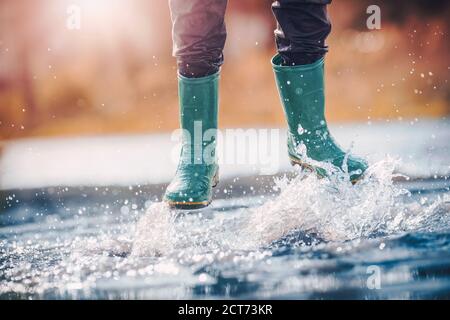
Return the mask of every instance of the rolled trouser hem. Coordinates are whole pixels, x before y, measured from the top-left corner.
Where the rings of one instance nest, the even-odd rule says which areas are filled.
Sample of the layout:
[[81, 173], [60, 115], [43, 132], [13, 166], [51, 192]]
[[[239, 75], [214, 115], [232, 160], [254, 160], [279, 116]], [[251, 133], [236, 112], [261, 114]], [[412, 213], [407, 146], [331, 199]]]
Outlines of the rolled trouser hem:
[[[178, 63], [178, 73], [182, 75], [183, 77], [188, 78], [200, 78], [208, 76], [215, 74], [220, 71], [220, 68], [222, 64], [222, 62], [218, 63], [213, 63], [209, 64], [203, 63], [199, 65], [196, 65], [196, 63], [188, 63], [182, 62], [184, 63]], [[179, 65], [181, 64], [182, 66]]]
[[207, 52], [199, 53], [192, 53], [189, 55], [177, 56], [177, 66], [178, 72], [187, 78], [199, 78], [211, 75], [217, 73], [220, 69], [224, 61], [223, 50], [215, 49]]

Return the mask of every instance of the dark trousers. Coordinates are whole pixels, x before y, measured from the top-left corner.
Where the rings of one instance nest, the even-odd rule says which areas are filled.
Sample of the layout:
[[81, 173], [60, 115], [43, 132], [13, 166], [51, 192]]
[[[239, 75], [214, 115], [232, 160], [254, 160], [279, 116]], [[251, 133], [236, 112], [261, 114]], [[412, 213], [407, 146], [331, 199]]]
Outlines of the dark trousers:
[[[203, 77], [217, 72], [223, 62], [223, 50], [226, 38], [226, 31], [224, 19], [227, 4], [227, 0], [169, 0], [173, 27], [173, 54], [177, 59], [178, 69], [180, 74], [187, 77]], [[274, 33], [278, 52], [282, 56], [284, 65], [299, 65], [312, 63], [323, 57], [328, 49], [324, 41], [331, 30], [331, 24], [328, 18], [326, 5], [332, 0], [281, 0], [272, 2], [272, 10], [277, 22], [277, 27]]]

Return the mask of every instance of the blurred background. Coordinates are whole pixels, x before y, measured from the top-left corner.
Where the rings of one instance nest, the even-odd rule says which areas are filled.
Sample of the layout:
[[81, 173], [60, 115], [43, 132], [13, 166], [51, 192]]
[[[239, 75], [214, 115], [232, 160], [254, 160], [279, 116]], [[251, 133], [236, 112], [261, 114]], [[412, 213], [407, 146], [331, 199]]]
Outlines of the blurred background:
[[[0, 5], [0, 138], [4, 140], [28, 137], [94, 135], [99, 134], [168, 132], [178, 127], [177, 87], [175, 61], [171, 54], [171, 24], [167, 0], [70, 0], [1, 0]], [[449, 61], [450, 43], [448, 38], [450, 9], [450, 2], [443, 0], [378, 1], [338, 0], [328, 7], [334, 29], [328, 39], [330, 51], [327, 57], [326, 75], [327, 115], [331, 122], [391, 120], [445, 117], [450, 111]], [[230, 0], [227, 13], [228, 40], [225, 49], [225, 64], [222, 72], [220, 127], [273, 127], [284, 126], [284, 120], [269, 61], [275, 50], [273, 35], [275, 23], [270, 6], [271, 0]], [[368, 30], [366, 9], [372, 3], [381, 7], [381, 30]], [[80, 10], [80, 28], [72, 28], [67, 24], [74, 4]]]
[[[179, 126], [176, 61], [171, 55], [171, 23], [167, 0], [0, 0], [0, 299], [212, 298], [238, 298], [391, 299], [449, 298], [450, 188], [450, 40], [450, 0], [335, 0], [328, 8], [334, 28], [327, 41], [330, 49], [326, 61], [327, 115], [333, 135], [343, 148], [368, 159], [372, 173], [359, 188], [351, 188], [343, 182], [329, 184], [307, 180], [303, 187], [299, 184], [272, 205], [256, 208], [277, 193], [273, 178], [292, 172], [286, 149], [286, 129], [272, 130], [281, 135], [273, 140], [263, 136], [254, 143], [243, 134], [218, 141], [221, 183], [214, 189], [214, 204], [203, 211], [174, 218], [159, 202], [177, 167], [175, 142], [170, 133]], [[230, 0], [226, 18], [228, 31], [221, 85], [220, 128], [286, 128], [269, 58], [276, 52], [273, 34], [275, 26], [270, 0]], [[368, 5], [381, 7], [381, 30], [367, 29]], [[382, 290], [367, 290], [369, 268], [374, 266], [382, 270]], [[286, 236], [254, 251], [252, 241], [292, 229]], [[153, 254], [149, 259], [128, 259], [135, 243]], [[243, 161], [222, 161], [220, 150], [226, 155], [248, 153]]]

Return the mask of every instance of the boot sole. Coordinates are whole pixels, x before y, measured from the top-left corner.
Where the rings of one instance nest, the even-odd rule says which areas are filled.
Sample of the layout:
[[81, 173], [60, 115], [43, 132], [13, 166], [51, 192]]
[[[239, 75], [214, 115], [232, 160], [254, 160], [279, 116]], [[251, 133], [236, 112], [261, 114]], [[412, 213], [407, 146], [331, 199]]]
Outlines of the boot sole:
[[[289, 155], [291, 165], [298, 165], [305, 169], [307, 169], [313, 172], [315, 172], [317, 177], [321, 179], [324, 177], [318, 174], [317, 173], [314, 167], [308, 164], [301, 162], [301, 161], [290, 156]], [[351, 180], [352, 185], [354, 185], [360, 181], [363, 177], [365, 175], [361, 175], [361, 176], [355, 179]]]
[[[212, 199], [211, 199], [207, 201], [194, 202], [176, 201], [167, 201], [167, 200], [164, 202], [168, 203], [169, 207], [175, 209], [189, 209], [193, 210], [194, 209], [198, 209], [206, 207], [211, 203]], [[219, 170], [217, 170], [213, 178], [212, 188], [214, 188], [218, 185], [219, 181]]]

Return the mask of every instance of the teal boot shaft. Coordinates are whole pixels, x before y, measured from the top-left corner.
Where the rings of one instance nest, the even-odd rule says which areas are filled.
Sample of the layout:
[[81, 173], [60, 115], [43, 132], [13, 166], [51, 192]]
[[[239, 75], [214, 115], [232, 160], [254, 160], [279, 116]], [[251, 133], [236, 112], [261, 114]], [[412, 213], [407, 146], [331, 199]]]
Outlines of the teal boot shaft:
[[294, 66], [281, 66], [281, 57], [277, 55], [271, 59], [280, 96], [288, 126], [288, 151], [291, 161], [313, 169], [321, 176], [328, 176], [327, 170], [319, 166], [307, 163], [307, 158], [320, 162], [327, 162], [340, 169], [348, 172], [352, 182], [358, 181], [367, 168], [367, 164], [364, 160], [354, 156], [346, 154], [333, 138], [329, 131], [325, 116], [324, 73], [324, 58], [320, 59], [313, 64]]
[[218, 95], [219, 73], [217, 73], [206, 77], [198, 78], [187, 78], [180, 75], [178, 80], [180, 116], [180, 123], [182, 131], [182, 147], [179, 162], [175, 176], [165, 192], [164, 200], [170, 205], [177, 208], [197, 208], [206, 206], [210, 203], [212, 196], [212, 187], [218, 183], [218, 169], [216, 153], [218, 106]]

